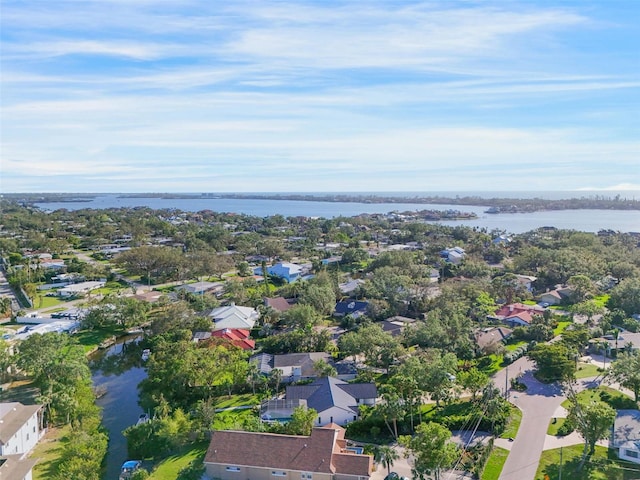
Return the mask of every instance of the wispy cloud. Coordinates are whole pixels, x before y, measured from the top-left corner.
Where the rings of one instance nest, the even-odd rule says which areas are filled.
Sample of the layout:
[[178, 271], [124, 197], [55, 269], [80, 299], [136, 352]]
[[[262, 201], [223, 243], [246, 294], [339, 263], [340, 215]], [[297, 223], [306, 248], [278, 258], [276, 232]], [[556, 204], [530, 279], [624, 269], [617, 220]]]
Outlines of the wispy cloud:
[[[65, 0], [27, 5], [17, 0], [4, 1], [2, 20], [2, 174], [22, 190], [47, 190], [46, 176], [54, 176], [61, 184], [83, 182], [97, 190], [185, 189], [256, 190], [272, 179], [288, 190], [389, 189], [389, 178], [398, 184], [393, 189], [508, 187], [526, 181], [528, 188], [597, 188], [640, 183], [638, 131], [633, 116], [638, 107], [639, 68], [628, 45], [639, 42], [634, 19], [604, 5], [587, 8], [574, 3], [560, 9], [542, 1], [432, 2], [428, 1], [298, 2], [167, 2], [159, 0]], [[599, 47], [585, 49], [586, 39]]]

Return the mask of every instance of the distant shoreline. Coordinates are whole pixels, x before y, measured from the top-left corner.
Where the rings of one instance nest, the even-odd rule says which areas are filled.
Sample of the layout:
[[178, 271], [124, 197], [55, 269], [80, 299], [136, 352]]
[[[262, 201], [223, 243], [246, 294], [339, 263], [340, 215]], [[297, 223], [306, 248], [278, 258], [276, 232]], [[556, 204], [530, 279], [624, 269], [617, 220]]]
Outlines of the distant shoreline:
[[[459, 196], [445, 196], [441, 195], [429, 196], [412, 196], [376, 194], [292, 194], [226, 193], [200, 193], [196, 194], [174, 193], [123, 193], [115, 194], [119, 198], [197, 199], [238, 199], [331, 202], [374, 204], [384, 203], [393, 204], [436, 204], [464, 206], [488, 206], [486, 213], [527, 213], [550, 210], [576, 210], [587, 209], [610, 210], [640, 210], [640, 200], [623, 198], [619, 195], [614, 196], [596, 195], [563, 199], [525, 198], [506, 198], [502, 197], [486, 198], [477, 195]], [[98, 193], [94, 194], [56, 193], [22, 194], [4, 194], [5, 198], [28, 204], [41, 203], [66, 202], [78, 203], [89, 201], [105, 194]]]

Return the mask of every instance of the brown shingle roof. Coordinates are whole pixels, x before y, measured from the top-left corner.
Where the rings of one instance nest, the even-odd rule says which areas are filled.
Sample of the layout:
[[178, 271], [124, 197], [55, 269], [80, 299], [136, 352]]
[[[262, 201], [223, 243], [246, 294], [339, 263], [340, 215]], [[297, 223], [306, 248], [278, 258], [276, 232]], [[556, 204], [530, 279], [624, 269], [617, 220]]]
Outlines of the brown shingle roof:
[[311, 436], [298, 436], [235, 431], [214, 431], [204, 462], [234, 466], [244, 466], [323, 473], [339, 473], [368, 476], [370, 471], [371, 456], [365, 455], [334, 453], [335, 442], [340, 438], [341, 427], [335, 428], [313, 428]]

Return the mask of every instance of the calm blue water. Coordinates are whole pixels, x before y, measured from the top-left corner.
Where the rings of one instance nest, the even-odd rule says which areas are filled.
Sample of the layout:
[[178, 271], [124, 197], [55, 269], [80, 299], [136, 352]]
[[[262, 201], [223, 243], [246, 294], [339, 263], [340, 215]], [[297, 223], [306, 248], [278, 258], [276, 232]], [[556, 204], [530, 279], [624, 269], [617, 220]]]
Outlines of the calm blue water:
[[[155, 209], [176, 209], [190, 212], [205, 210], [253, 215], [263, 217], [278, 214], [285, 216], [300, 216], [332, 218], [339, 216], [349, 217], [364, 213], [386, 213], [394, 211], [441, 210], [451, 209], [477, 213], [479, 218], [472, 220], [437, 222], [447, 225], [465, 225], [481, 228], [505, 230], [510, 233], [521, 233], [545, 226], [591, 232], [596, 232], [602, 229], [610, 229], [623, 232], [640, 231], [640, 211], [580, 210], [550, 211], [518, 214], [485, 214], [486, 206], [439, 205], [404, 203], [383, 203], [369, 204], [345, 202], [326, 202], [278, 200], [211, 198], [204, 199], [119, 198], [117, 194], [104, 194], [85, 202], [59, 202], [35, 204], [40, 208], [47, 211], [62, 209], [74, 210], [86, 208], [100, 209], [143, 206]], [[511, 198], [567, 198], [591, 195], [586, 192], [553, 192], [549, 194], [543, 192], [529, 192], [524, 194], [513, 194]], [[501, 192], [483, 192], [482, 197], [507, 197], [509, 193]], [[442, 196], [456, 196], [453, 192], [442, 192]], [[467, 192], [459, 195], [475, 195], [481, 192]], [[621, 194], [623, 198], [634, 198], [631, 194]], [[408, 196], [414, 193], [403, 192], [396, 195]], [[610, 191], [605, 196], [613, 196]]]

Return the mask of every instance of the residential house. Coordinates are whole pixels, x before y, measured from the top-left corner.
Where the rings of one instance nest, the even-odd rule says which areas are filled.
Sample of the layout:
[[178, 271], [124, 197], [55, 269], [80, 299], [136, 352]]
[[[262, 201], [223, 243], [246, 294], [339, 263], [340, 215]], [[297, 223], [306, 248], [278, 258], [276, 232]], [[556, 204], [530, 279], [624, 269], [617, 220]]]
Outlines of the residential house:
[[346, 282], [339, 284], [339, 289], [342, 294], [346, 295], [350, 295], [356, 291], [361, 285], [365, 283], [364, 280], [358, 279], [351, 279]]
[[511, 335], [513, 331], [511, 329], [504, 327], [496, 327], [494, 328], [487, 328], [476, 332], [475, 337], [476, 344], [480, 350], [488, 349], [497, 344], [504, 343]]
[[152, 290], [150, 291], [141, 293], [134, 295], [134, 298], [138, 300], [150, 303], [154, 303], [160, 300], [165, 295], [162, 291]]
[[45, 432], [42, 426], [42, 405], [24, 405], [19, 402], [11, 402], [7, 403], [0, 403], [0, 456], [15, 455], [24, 456], [32, 450]]
[[327, 258], [321, 260], [321, 264], [325, 266], [331, 265], [335, 265], [339, 264], [342, 260], [342, 256], [337, 255], [339, 256], [331, 256]]
[[89, 293], [94, 290], [102, 288], [106, 285], [106, 281], [88, 281], [79, 283], [76, 284], [72, 284], [57, 290], [57, 294], [61, 297], [66, 298], [84, 295]]
[[640, 349], [640, 332], [636, 333], [626, 331], [619, 333], [617, 338], [612, 335], [606, 335], [602, 337], [590, 340], [591, 349], [599, 349], [598, 345], [607, 342], [608, 346], [607, 350], [609, 353], [616, 350], [619, 351], [634, 351]]
[[186, 284], [175, 287], [174, 291], [184, 291], [188, 293], [195, 294], [202, 294], [210, 292], [217, 294], [224, 292], [224, 284], [221, 282], [208, 282], [204, 281], [202, 282], [198, 282]]
[[0, 479], [13, 480], [32, 480], [32, 469], [38, 459], [24, 458], [20, 455], [2, 455], [0, 458]]
[[465, 250], [460, 247], [454, 247], [445, 249], [440, 252], [440, 257], [445, 259], [449, 263], [456, 265], [460, 264], [466, 256]]
[[528, 326], [531, 324], [534, 315], [542, 315], [545, 309], [537, 305], [527, 305], [519, 303], [515, 303], [513, 304], [504, 305], [490, 318], [499, 320], [511, 326]]
[[383, 330], [393, 336], [400, 336], [404, 329], [408, 326], [414, 323], [416, 320], [411, 318], [400, 316], [395, 316], [384, 320], [380, 324]]
[[611, 447], [617, 450], [620, 459], [635, 463], [640, 464], [640, 410], [618, 410], [614, 425], [613, 432], [611, 439]]
[[506, 235], [503, 234], [493, 239], [492, 242], [495, 245], [507, 245], [512, 241], [510, 237]]
[[270, 374], [273, 369], [279, 369], [282, 373], [282, 382], [286, 383], [291, 382], [316, 378], [317, 372], [314, 366], [315, 362], [320, 360], [333, 365], [331, 356], [325, 352], [311, 352], [305, 353], [277, 354], [275, 355], [264, 353], [259, 354], [250, 358], [250, 361], [258, 364], [260, 372], [266, 375]]
[[515, 275], [517, 283], [520, 287], [528, 291], [529, 292], [533, 292], [533, 284], [537, 279], [537, 277], [533, 276], [518, 274]]
[[337, 302], [333, 315], [339, 317], [349, 315], [354, 318], [357, 318], [366, 314], [368, 307], [369, 303], [365, 301], [356, 301], [351, 301]]
[[302, 401], [306, 402], [307, 407], [316, 410], [318, 416], [315, 423], [319, 426], [335, 423], [340, 425], [344, 425], [359, 418], [359, 405], [375, 405], [377, 396], [377, 390], [374, 383], [348, 383], [333, 377], [322, 377], [307, 385], [291, 385], [286, 387], [285, 400], [293, 403]]
[[568, 299], [572, 293], [572, 289], [568, 287], [558, 287], [555, 289], [547, 292], [539, 296], [539, 301], [542, 303], [546, 303], [550, 305], [558, 305], [562, 303]]
[[249, 338], [250, 336], [250, 331], [245, 329], [227, 329], [217, 330], [212, 332], [210, 337], [223, 339], [244, 350], [255, 350], [255, 341]]
[[207, 477], [222, 480], [270, 480], [276, 478], [287, 480], [368, 480], [373, 468], [373, 458], [369, 455], [358, 454], [354, 449], [349, 449], [344, 436], [345, 430], [337, 425], [329, 425], [323, 428], [314, 428], [309, 436], [301, 436], [239, 431], [213, 431], [204, 462]]
[[251, 330], [259, 318], [259, 313], [254, 309], [250, 307], [238, 306], [232, 303], [231, 305], [215, 308], [209, 315], [212, 319], [214, 323], [213, 331], [227, 329], [244, 329]]
[[286, 299], [283, 297], [276, 297], [272, 298], [266, 297], [264, 299], [264, 305], [280, 313], [283, 313], [290, 309], [295, 303], [295, 299]]
[[[289, 283], [291, 283], [297, 280], [302, 276], [303, 272], [302, 266], [292, 263], [284, 262], [280, 262], [267, 268], [268, 274], [277, 277], [281, 278], [285, 280]], [[254, 269], [254, 273], [258, 275], [262, 275], [262, 267], [257, 267], [259, 268]]]

